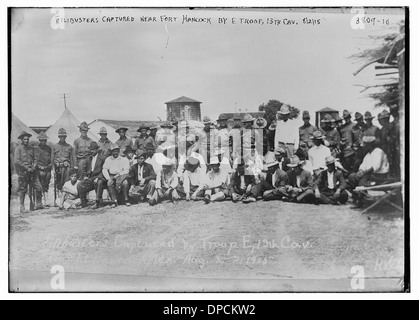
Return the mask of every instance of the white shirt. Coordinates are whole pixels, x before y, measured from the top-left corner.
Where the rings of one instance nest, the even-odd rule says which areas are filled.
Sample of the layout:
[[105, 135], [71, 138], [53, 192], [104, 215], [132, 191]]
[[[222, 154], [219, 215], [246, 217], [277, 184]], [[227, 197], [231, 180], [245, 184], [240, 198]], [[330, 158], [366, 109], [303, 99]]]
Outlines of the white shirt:
[[296, 122], [298, 121], [292, 120], [287, 120], [289, 121], [285, 122], [282, 120], [277, 122], [277, 125], [275, 135], [275, 147], [276, 149], [279, 145], [279, 141], [280, 142], [287, 144], [294, 144], [294, 147], [296, 151], [299, 147], [299, 142], [300, 138], [299, 133], [299, 123]]
[[329, 189], [333, 189], [335, 188], [334, 181], [334, 172], [330, 173], [331, 172], [327, 172], [328, 180], [328, 187]]
[[130, 166], [129, 161], [127, 158], [119, 156], [116, 160], [113, 156], [109, 156], [106, 160], [103, 167], [103, 174], [107, 181], [108, 180], [110, 179], [110, 174], [113, 175], [120, 174], [118, 175], [128, 174], [130, 169]]
[[321, 146], [315, 146], [310, 149], [308, 153], [309, 157], [309, 161], [311, 162], [312, 168], [313, 171], [317, 170], [321, 168], [326, 168], [326, 161], [325, 159], [330, 156], [331, 156], [331, 152], [329, 148], [323, 145], [319, 145]]
[[387, 155], [386, 155], [382, 149], [378, 148], [377, 148], [372, 151], [372, 152], [367, 154], [364, 159], [363, 162], [360, 167], [360, 170], [365, 171], [369, 171], [367, 170], [373, 169], [373, 172], [379, 174], [385, 174], [389, 172], [389, 164]]
[[92, 160], [92, 170], [94, 170], [95, 166], [97, 161], [98, 155], [97, 155], [93, 157]]
[[138, 167], [138, 179], [140, 182], [143, 178], [144, 170], [144, 165], [140, 167], [140, 165], [138, 165], [139, 169]]
[[301, 177], [299, 176], [298, 175], [296, 179], [297, 185], [298, 186], [296, 187], [301, 188]]
[[225, 171], [220, 168], [220, 172], [216, 173], [212, 171], [208, 172], [205, 178], [204, 184], [208, 186], [211, 189], [220, 187], [224, 183], [227, 187], [229, 178], [228, 172]]
[[163, 153], [155, 153], [152, 158], [148, 158], [144, 161], [147, 163], [153, 166], [153, 168], [156, 174], [162, 171], [162, 165], [166, 162], [167, 158]]
[[80, 181], [77, 181], [75, 185], [72, 184], [71, 181], [67, 181], [64, 185], [62, 191], [71, 194], [72, 196], [76, 196], [78, 195], [78, 191], [77, 187]]

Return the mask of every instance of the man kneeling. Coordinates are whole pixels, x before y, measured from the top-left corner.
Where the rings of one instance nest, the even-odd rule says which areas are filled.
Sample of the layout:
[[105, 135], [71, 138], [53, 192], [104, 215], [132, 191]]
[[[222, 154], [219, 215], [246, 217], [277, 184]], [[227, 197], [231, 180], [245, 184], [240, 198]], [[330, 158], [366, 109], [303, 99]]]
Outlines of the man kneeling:
[[175, 172], [176, 162], [176, 158], [170, 159], [168, 158], [162, 167], [162, 171], [158, 173], [157, 177], [156, 186], [156, 190], [153, 196], [149, 201], [149, 205], [155, 205], [165, 200], [169, 200], [176, 204], [178, 203], [179, 198], [180, 198], [176, 189], [177, 189], [179, 181], [177, 173]]
[[138, 203], [142, 202], [146, 200], [149, 201], [152, 197], [154, 195], [156, 183], [156, 174], [151, 164], [145, 162], [147, 157], [147, 153], [143, 152], [138, 155], [134, 158], [137, 160], [137, 164], [133, 165], [130, 170], [129, 179], [131, 187], [130, 190], [129, 195], [131, 199], [134, 199], [133, 203]]
[[332, 205], [344, 204], [347, 202], [349, 197], [347, 191], [346, 193], [347, 184], [343, 174], [340, 170], [337, 169], [335, 164], [336, 160], [333, 156], [326, 157], [327, 170], [320, 172], [319, 176], [315, 185], [315, 195], [319, 202], [323, 204], [334, 204]]

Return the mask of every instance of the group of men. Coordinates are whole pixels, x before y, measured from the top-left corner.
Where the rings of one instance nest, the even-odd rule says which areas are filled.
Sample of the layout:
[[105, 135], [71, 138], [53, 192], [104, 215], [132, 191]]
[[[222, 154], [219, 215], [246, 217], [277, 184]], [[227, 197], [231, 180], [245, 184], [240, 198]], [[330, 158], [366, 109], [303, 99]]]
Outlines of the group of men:
[[22, 142], [15, 151], [15, 164], [19, 179], [19, 192], [21, 213], [26, 212], [24, 203], [28, 188], [36, 203], [34, 209], [41, 209], [46, 198], [52, 174], [54, 172], [54, 189], [59, 195], [59, 207], [65, 209], [88, 206], [88, 195], [94, 189], [96, 193], [96, 200], [92, 208], [96, 209], [104, 205], [103, 199], [104, 189], [108, 191], [111, 207], [147, 202], [153, 206], [165, 201], [194, 200], [208, 203], [230, 199], [234, 202], [252, 203], [262, 199], [266, 201], [279, 200], [290, 202], [322, 204], [345, 204], [352, 193], [360, 206], [363, 200], [353, 192], [357, 186], [384, 183], [388, 177], [399, 175], [400, 157], [398, 111], [396, 106], [379, 114], [380, 129], [372, 124], [373, 117], [370, 112], [354, 114], [356, 123], [351, 121], [352, 115], [346, 110], [337, 119], [327, 114], [323, 120], [324, 128], [317, 128], [311, 124], [309, 112], [303, 111], [304, 126], [300, 126], [297, 120], [291, 118], [291, 107], [285, 104], [278, 112], [277, 119], [269, 126], [265, 119], [255, 119], [250, 115], [234, 117], [232, 127], [228, 125], [228, 118], [222, 116], [214, 123], [208, 116], [203, 119], [204, 129], [193, 130], [187, 121], [166, 123], [159, 128], [143, 126], [138, 129], [139, 136], [133, 140], [127, 136], [128, 128], [118, 128], [119, 139], [113, 143], [107, 138], [107, 131], [103, 127], [98, 134], [102, 137], [96, 143], [88, 137], [89, 126], [84, 122], [79, 127], [81, 136], [71, 145], [66, 142], [67, 134], [63, 128], [58, 131], [59, 142], [51, 147], [47, 143], [48, 137], [42, 132], [38, 135], [39, 145], [34, 147], [29, 144], [30, 134], [23, 132], [19, 138]]

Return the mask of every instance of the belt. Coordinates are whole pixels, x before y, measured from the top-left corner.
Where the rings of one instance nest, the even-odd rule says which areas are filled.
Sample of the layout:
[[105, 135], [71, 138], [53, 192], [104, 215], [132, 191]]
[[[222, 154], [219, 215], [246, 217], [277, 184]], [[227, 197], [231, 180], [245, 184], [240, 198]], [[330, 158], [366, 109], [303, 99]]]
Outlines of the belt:
[[294, 145], [294, 143], [287, 143], [279, 141], [278, 143], [280, 144], [289, 145]]

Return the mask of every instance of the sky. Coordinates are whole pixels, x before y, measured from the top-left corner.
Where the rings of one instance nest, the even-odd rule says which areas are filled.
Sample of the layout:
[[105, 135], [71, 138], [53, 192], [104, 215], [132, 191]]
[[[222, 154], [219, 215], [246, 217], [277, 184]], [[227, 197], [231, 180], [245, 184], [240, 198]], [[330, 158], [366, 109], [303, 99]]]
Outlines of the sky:
[[[276, 99], [312, 113], [325, 107], [356, 112], [372, 111], [375, 115], [381, 110], [374, 110], [374, 100], [368, 99], [357, 84], [372, 85], [377, 84], [374, 67], [370, 67], [355, 77], [354, 73], [362, 63], [348, 57], [378, 44], [367, 37], [398, 31], [397, 23], [404, 19], [402, 10], [368, 11], [366, 17], [376, 19], [375, 25], [366, 24], [364, 29], [354, 29], [352, 23], [357, 16], [349, 11], [322, 12], [318, 10], [303, 12], [249, 10], [113, 9], [66, 9], [59, 16], [67, 19], [84, 18], [98, 19], [99, 23], [64, 23], [64, 29], [58, 29], [51, 9], [18, 9], [13, 12], [11, 33], [12, 112], [26, 124], [32, 126], [47, 126], [53, 124], [64, 110], [64, 102], [60, 97], [64, 92], [68, 96], [67, 106], [80, 121], [90, 122], [96, 119], [131, 120], [166, 120], [166, 102], [183, 96], [202, 101], [202, 114], [216, 119], [220, 113], [235, 112], [239, 109], [255, 112], [260, 104]], [[103, 22], [103, 17], [133, 17], [133, 22]], [[204, 22], [183, 22], [183, 15], [198, 18], [211, 18], [211, 24]], [[156, 17], [156, 22], [139, 22], [141, 16]], [[321, 21], [318, 25], [302, 23], [304, 18]], [[176, 21], [160, 21], [163, 15], [177, 18]], [[299, 25], [284, 25], [284, 19], [295, 20]], [[243, 19], [261, 20], [264, 24], [248, 23]], [[280, 25], [268, 24], [268, 18], [281, 21]], [[226, 23], [219, 23], [219, 18], [227, 18]]]

